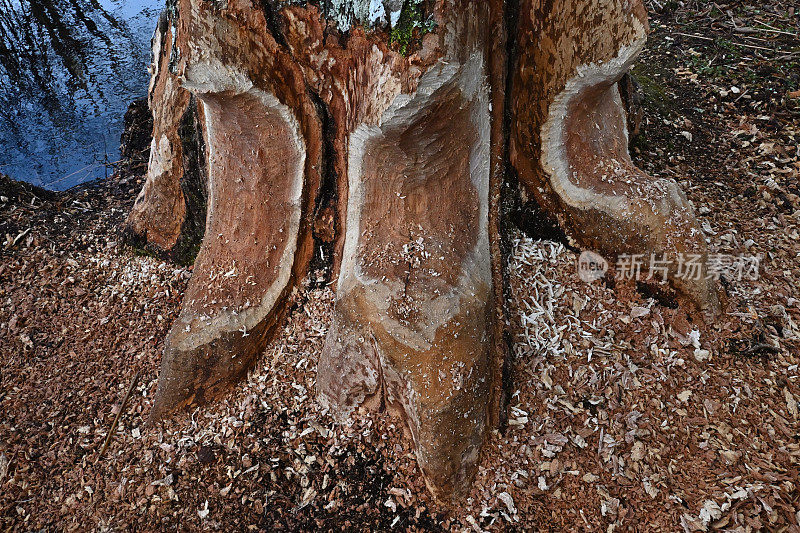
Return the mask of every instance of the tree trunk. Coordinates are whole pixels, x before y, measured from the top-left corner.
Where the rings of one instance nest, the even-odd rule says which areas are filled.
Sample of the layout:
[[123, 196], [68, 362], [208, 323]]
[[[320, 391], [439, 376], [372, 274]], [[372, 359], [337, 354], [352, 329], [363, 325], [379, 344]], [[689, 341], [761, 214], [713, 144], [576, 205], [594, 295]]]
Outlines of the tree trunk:
[[192, 93], [182, 87], [177, 76], [170, 72], [170, 61], [177, 54], [176, 45], [177, 30], [165, 10], [160, 17], [153, 39], [153, 60], [148, 100], [153, 116], [154, 125], [147, 176], [144, 186], [127, 220], [125, 231], [128, 241], [136, 245], [164, 255], [183, 264], [190, 264], [194, 259], [204, 234], [206, 218], [206, 173], [204, 129], [201, 122], [203, 113]]
[[[674, 180], [654, 179], [635, 167], [628, 153], [627, 120], [617, 84], [628, 71], [645, 44], [648, 27], [645, 9], [639, 1], [617, 0], [606, 2], [586, 0], [523, 0], [520, 8], [518, 39], [519, 58], [513, 76], [514, 88], [510, 145], [511, 161], [524, 187], [538, 202], [583, 248], [594, 249], [609, 257], [625, 254], [672, 259], [693, 254], [706, 258], [705, 238], [685, 195]], [[676, 272], [675, 261], [668, 275], [675, 289], [709, 319], [721, 312], [715, 285], [703, 272], [699, 279], [685, 279]]]
[[[688, 202], [674, 181], [652, 179], [634, 166], [627, 152], [626, 117], [617, 86], [644, 42], [647, 18], [639, 1], [557, 0], [553, 2], [487, 0], [323, 1], [321, 6], [282, 2], [180, 0], [170, 5], [154, 40], [154, 69], [150, 103], [156, 121], [148, 179], [128, 222], [129, 233], [171, 255], [202, 234], [191, 221], [205, 219], [205, 233], [182, 310], [167, 339], [153, 418], [213, 399], [245, 374], [270, 338], [293, 288], [307, 275], [314, 254], [329, 259], [338, 292], [334, 318], [318, 368], [319, 401], [341, 418], [362, 406], [385, 406], [405, 421], [415, 443], [419, 463], [431, 492], [441, 501], [452, 501], [466, 494], [488, 429], [498, 426], [504, 402], [504, 368], [509, 368], [505, 327], [501, 191], [506, 173], [516, 171], [524, 194], [531, 194], [577, 243], [610, 256], [621, 253], [705, 253], [705, 243]], [[707, 317], [720, 311], [715, 288], [710, 282], [686, 283], [671, 272], [674, 288]]]

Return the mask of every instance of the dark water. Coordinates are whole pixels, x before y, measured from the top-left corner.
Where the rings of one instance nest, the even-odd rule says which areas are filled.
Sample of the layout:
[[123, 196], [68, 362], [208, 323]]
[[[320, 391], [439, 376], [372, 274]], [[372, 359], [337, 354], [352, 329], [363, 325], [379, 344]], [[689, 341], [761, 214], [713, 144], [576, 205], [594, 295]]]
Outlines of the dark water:
[[107, 176], [111, 170], [109, 165], [119, 159], [119, 139], [122, 129], [122, 118], [131, 100], [146, 95], [149, 76], [147, 70], [150, 59], [150, 39], [164, 0], [0, 0], [0, 171], [12, 177], [55, 190], [63, 190], [78, 184]]

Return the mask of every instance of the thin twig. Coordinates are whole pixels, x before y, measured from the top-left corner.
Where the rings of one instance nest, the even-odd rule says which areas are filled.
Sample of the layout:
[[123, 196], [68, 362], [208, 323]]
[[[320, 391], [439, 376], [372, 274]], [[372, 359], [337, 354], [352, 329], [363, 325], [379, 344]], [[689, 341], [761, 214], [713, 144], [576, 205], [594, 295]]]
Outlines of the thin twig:
[[737, 102], [743, 98], [744, 98], [744, 96], [748, 94], [749, 90], [746, 90], [742, 92], [742, 93], [739, 97], [734, 100], [734, 102]]
[[771, 48], [762, 47], [754, 45], [750, 45], [743, 43], [732, 42], [731, 44], [735, 46], [739, 46], [752, 49], [773, 52], [777, 51], [775, 49]]
[[781, 352], [780, 349], [768, 344], [758, 344], [744, 351], [743, 354], [748, 356], [753, 355], [757, 353], [764, 353], [777, 354]]
[[[744, 47], [758, 50], [762, 50], [772, 52], [776, 51], [772, 48], [761, 47], [753, 45], [749, 45], [744, 43], [735, 42], [731, 42], [731, 45]], [[679, 32], [673, 32], [673, 34], [691, 38], [693, 38], [712, 42], [716, 39], [703, 36], [683, 33]]]
[[139, 380], [142, 371], [138, 371], [134, 377], [128, 390], [123, 400], [119, 410], [114, 420], [101, 450], [98, 456], [98, 460], [102, 458], [110, 444], [117, 427], [122, 415]]
[[781, 30], [770, 25], [757, 19], [754, 20], [758, 23], [770, 29], [769, 30], [763, 29], [758, 30], [772, 33], [776, 33], [791, 36], [797, 38], [798, 34], [792, 32]]
[[704, 40], [713, 42], [716, 39], [698, 35], [689, 34], [678, 32], [672, 32], [676, 35]]

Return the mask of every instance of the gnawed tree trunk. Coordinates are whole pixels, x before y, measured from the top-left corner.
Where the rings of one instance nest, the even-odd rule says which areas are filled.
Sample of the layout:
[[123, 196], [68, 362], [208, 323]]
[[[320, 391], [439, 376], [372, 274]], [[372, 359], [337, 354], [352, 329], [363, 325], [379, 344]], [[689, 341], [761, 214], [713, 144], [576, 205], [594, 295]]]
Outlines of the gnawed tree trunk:
[[361, 123], [349, 137], [349, 191], [343, 261], [339, 281], [335, 320], [319, 365], [318, 385], [322, 400], [344, 415], [371, 397], [378, 396], [406, 420], [417, 447], [419, 462], [433, 494], [449, 495], [467, 486], [496, 400], [494, 385], [500, 382], [493, 347], [493, 304], [492, 261], [490, 238], [490, 190], [493, 141], [491, 123], [501, 121], [502, 104], [493, 111], [490, 102], [492, 81], [488, 57], [486, 27], [479, 24], [491, 5], [458, 7], [465, 21], [460, 33], [445, 37], [446, 57], [421, 77], [414, 96], [396, 99], [382, 114], [377, 124]]
[[[155, 64], [151, 102], [155, 118], [153, 152], [146, 184], [129, 219], [129, 231], [169, 254], [191, 235], [186, 222], [204, 214], [205, 204], [188, 200], [207, 183], [208, 201], [205, 233], [182, 310], [167, 339], [153, 418], [211, 400], [245, 374], [269, 340], [293, 288], [308, 274], [313, 255], [329, 260], [337, 291], [335, 315], [318, 368], [318, 397], [336, 416], [347, 417], [355, 408], [385, 406], [405, 421], [416, 446], [419, 463], [431, 492], [443, 502], [465, 495], [488, 429], [498, 426], [503, 405], [504, 369], [509, 367], [505, 332], [501, 189], [507, 169], [515, 169], [522, 185], [579, 244], [606, 253], [705, 253], [705, 242], [686, 198], [673, 181], [652, 179], [634, 166], [627, 152], [626, 118], [617, 86], [644, 42], [647, 18], [639, 1], [523, 0], [516, 6], [500, 0], [327, 1], [318, 6], [300, 2], [180, 0], [171, 4], [154, 40]], [[672, 275], [673, 286], [708, 317], [719, 311], [716, 289], [709, 282], [685, 283]], [[200, 133], [194, 139], [180, 132], [190, 121]]]
[[703, 272], [700, 280], [684, 279], [676, 274], [674, 260], [681, 254], [706, 255], [705, 237], [684, 194], [674, 180], [652, 178], [633, 165], [628, 152], [628, 134], [626, 116], [617, 84], [631, 67], [646, 41], [647, 17], [642, 2], [626, 0], [603, 2], [584, 0], [523, 0], [520, 8], [518, 39], [519, 58], [513, 76], [511, 160], [525, 188], [538, 202], [582, 247], [597, 250], [609, 257], [625, 254], [672, 259], [674, 266], [668, 275], [674, 287], [706, 316], [712, 318], [720, 312], [720, 304], [714, 284]]
[[177, 36], [173, 46], [181, 55], [171, 57], [170, 68], [180, 73], [183, 86], [193, 92], [201, 105], [207, 148], [209, 187], [206, 231], [180, 315], [167, 339], [153, 416], [157, 418], [181, 407], [205, 402], [245, 375], [264, 346], [283, 309], [283, 301], [307, 270], [313, 254], [312, 229], [314, 209], [320, 185], [322, 165], [321, 122], [300, 68], [288, 49], [267, 32], [264, 12], [247, 4], [222, 10], [206, 2], [179, 2], [178, 7]]
[[170, 63], [177, 55], [176, 43], [177, 29], [165, 11], [160, 18], [152, 40], [153, 58], [148, 99], [154, 121], [149, 165], [145, 184], [128, 218], [124, 232], [132, 244], [158, 252], [183, 264], [190, 264], [195, 258], [205, 230], [207, 185], [204, 128], [202, 124], [202, 106], [190, 92], [181, 86], [180, 81], [170, 70]]

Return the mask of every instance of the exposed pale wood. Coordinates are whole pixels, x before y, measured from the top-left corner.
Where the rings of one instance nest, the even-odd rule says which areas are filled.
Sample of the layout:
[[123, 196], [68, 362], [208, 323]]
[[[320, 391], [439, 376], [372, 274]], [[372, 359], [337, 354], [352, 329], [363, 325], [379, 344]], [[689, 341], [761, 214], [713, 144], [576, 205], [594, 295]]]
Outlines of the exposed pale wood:
[[290, 289], [301, 224], [305, 147], [292, 114], [274, 96], [253, 89], [241, 94], [214, 94], [203, 97], [210, 142], [210, 203], [207, 231], [180, 314], [167, 339], [153, 417], [158, 418], [163, 412], [206, 401], [245, 375], [264, 345], [267, 333], [274, 324], [275, 308]]
[[266, 27], [264, 12], [245, 3], [230, 2], [225, 11], [204, 2], [185, 0], [178, 3], [176, 53], [170, 61], [184, 88], [193, 92], [202, 104], [205, 135], [208, 146], [209, 201], [206, 233], [179, 316], [167, 339], [152, 417], [154, 421], [178, 409], [211, 401], [246, 374], [268, 339], [285, 306], [287, 295], [307, 270], [313, 253], [312, 224], [322, 162], [320, 121], [299, 68]]
[[511, 158], [525, 187], [582, 247], [597, 250], [611, 260], [621, 254], [642, 254], [648, 263], [652, 254], [671, 260], [670, 280], [673, 285], [709, 319], [720, 313], [720, 303], [713, 281], [706, 279], [704, 266], [701, 279], [684, 279], [675, 275], [680, 254], [707, 256], [705, 238], [686, 196], [674, 180], [653, 178], [634, 166], [629, 156], [626, 119], [617, 83], [630, 68], [646, 41], [647, 21], [642, 1], [558, 0], [554, 3], [537, 0], [522, 0], [518, 36], [519, 61], [514, 76]]

